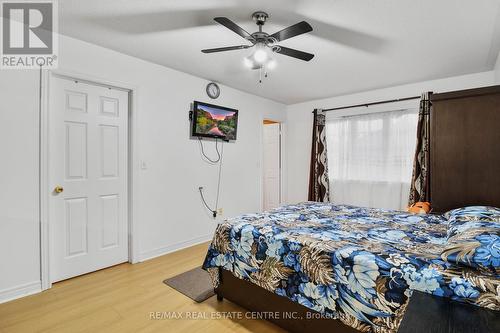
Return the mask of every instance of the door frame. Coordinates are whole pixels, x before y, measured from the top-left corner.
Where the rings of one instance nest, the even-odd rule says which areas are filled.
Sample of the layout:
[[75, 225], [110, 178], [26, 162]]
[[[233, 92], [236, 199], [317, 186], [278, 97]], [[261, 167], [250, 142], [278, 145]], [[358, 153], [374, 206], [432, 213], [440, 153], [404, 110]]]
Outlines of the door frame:
[[50, 196], [49, 175], [49, 133], [50, 95], [50, 84], [52, 79], [58, 77], [111, 88], [128, 91], [128, 162], [127, 189], [128, 201], [127, 205], [128, 215], [127, 227], [128, 239], [128, 262], [133, 264], [139, 262], [138, 226], [137, 222], [138, 193], [139, 165], [138, 114], [137, 102], [138, 98], [138, 87], [133, 84], [114, 81], [74, 72], [56, 69], [58, 70], [40, 70], [40, 87], [39, 134], [39, 177], [40, 181], [39, 188], [40, 248], [40, 267], [41, 289], [45, 290], [52, 287], [50, 268], [51, 245], [50, 238], [51, 217], [49, 215], [49, 200]]
[[271, 121], [280, 124], [280, 154], [279, 158], [280, 162], [279, 177], [280, 182], [279, 191], [280, 191], [279, 196], [280, 196], [279, 205], [281, 205], [286, 202], [285, 193], [286, 193], [285, 184], [285, 175], [286, 173], [284, 161], [285, 161], [285, 148], [286, 126], [284, 121], [280, 120], [272, 119], [272, 117], [260, 117], [260, 145], [261, 149], [260, 160], [260, 202], [260, 211], [263, 211], [264, 207], [264, 184], [265, 178], [264, 171], [264, 142], [263, 138], [264, 134], [264, 121]]

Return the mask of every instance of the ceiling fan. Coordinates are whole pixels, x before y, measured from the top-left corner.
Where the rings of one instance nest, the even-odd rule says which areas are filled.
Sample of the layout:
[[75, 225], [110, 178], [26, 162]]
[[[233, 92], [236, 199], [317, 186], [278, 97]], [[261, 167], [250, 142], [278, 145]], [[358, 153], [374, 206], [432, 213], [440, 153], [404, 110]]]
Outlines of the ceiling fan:
[[314, 56], [313, 54], [277, 45], [278, 43], [290, 38], [312, 31], [313, 29], [310, 24], [304, 21], [298, 23], [270, 35], [262, 30], [262, 28], [269, 16], [266, 12], [258, 11], [252, 14], [253, 19], [257, 25], [259, 30], [251, 34], [226, 17], [216, 17], [214, 20], [242, 37], [253, 45], [243, 45], [206, 49], [202, 50], [203, 53], [212, 53], [253, 48], [256, 50], [250, 56], [245, 58], [245, 64], [252, 69], [267, 70], [275, 66], [274, 60], [270, 57], [269, 50], [273, 52], [306, 61], [310, 61]]

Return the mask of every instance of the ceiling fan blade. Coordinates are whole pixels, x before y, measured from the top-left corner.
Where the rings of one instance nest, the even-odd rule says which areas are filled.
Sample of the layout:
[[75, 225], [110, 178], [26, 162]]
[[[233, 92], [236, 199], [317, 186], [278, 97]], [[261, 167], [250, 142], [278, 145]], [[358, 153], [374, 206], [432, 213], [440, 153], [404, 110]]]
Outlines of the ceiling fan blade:
[[239, 35], [244, 38], [250, 41], [255, 42], [255, 39], [245, 30], [229, 19], [225, 17], [217, 17], [213, 19], [220, 24], [231, 30]]
[[246, 49], [252, 47], [249, 45], [240, 45], [238, 46], [222, 47], [218, 48], [206, 49], [202, 50], [203, 53], [211, 53], [229, 51], [233, 50]]
[[315, 55], [309, 53], [285, 47], [279, 46], [274, 52], [295, 58], [306, 61], [310, 61], [314, 56]]
[[304, 21], [298, 23], [277, 32], [271, 35], [271, 37], [276, 39], [278, 42], [312, 31], [313, 29], [310, 24]]

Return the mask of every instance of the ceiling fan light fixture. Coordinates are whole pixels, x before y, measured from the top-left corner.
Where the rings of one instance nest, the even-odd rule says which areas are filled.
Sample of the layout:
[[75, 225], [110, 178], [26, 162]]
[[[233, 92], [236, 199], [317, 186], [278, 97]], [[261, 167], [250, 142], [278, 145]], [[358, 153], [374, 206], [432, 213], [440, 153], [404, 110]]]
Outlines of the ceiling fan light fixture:
[[256, 63], [263, 64], [267, 61], [269, 57], [266, 47], [263, 43], [257, 43], [255, 47], [255, 50], [253, 54], [252, 53], [252, 58], [254, 59]]
[[274, 70], [276, 68], [277, 64], [276, 60], [271, 58], [270, 58], [266, 65], [266, 69], [269, 70]]
[[254, 67], [254, 62], [252, 58], [252, 56], [248, 56], [243, 59], [243, 60], [245, 67], [250, 68]]

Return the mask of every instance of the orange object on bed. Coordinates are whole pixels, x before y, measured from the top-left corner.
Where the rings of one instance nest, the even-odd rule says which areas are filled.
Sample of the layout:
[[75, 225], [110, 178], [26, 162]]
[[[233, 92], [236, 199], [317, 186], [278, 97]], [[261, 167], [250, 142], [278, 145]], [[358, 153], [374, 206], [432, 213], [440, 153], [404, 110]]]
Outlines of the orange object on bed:
[[416, 202], [408, 208], [408, 212], [416, 214], [426, 214], [430, 212], [431, 210], [431, 204], [428, 202]]

